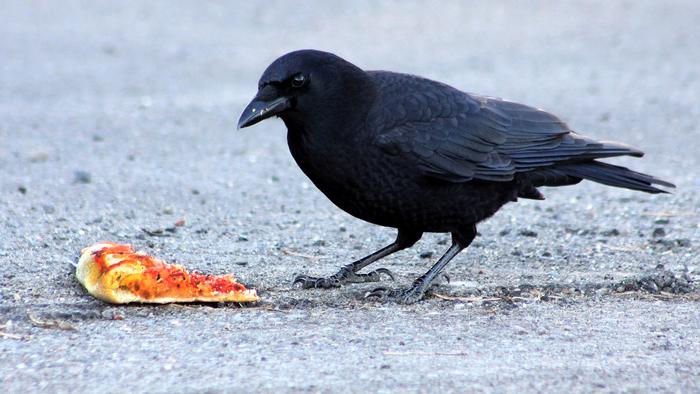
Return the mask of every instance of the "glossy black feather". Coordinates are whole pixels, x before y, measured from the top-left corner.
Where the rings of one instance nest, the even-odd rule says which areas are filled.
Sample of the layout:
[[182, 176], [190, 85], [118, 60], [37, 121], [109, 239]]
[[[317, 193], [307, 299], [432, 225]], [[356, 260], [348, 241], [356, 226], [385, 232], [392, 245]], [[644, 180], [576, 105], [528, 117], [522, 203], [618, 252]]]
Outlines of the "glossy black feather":
[[[294, 279], [304, 287], [336, 287], [343, 283], [377, 281], [381, 269], [369, 274], [357, 274], [359, 270], [387, 255], [409, 247], [419, 240], [424, 232], [451, 232], [453, 244], [433, 267], [404, 290], [377, 289], [369, 295], [384, 296], [400, 302], [415, 302], [422, 297], [440, 272], [459, 251], [467, 247], [477, 235], [476, 224], [494, 214], [505, 204], [518, 198], [545, 199], [537, 187], [572, 185], [586, 179], [608, 185], [653, 193], [665, 192], [658, 186], [673, 187], [670, 183], [629, 169], [596, 161], [603, 158], [625, 155], [641, 157], [641, 151], [619, 143], [598, 141], [576, 134], [560, 119], [542, 110], [495, 98], [466, 93], [446, 85], [416, 76], [380, 71], [365, 71], [332, 54], [306, 49], [285, 55], [271, 64], [260, 79], [259, 92], [243, 113], [239, 125], [246, 127], [274, 114], [282, 118], [288, 130], [287, 138], [291, 153], [300, 168], [331, 201], [350, 214], [372, 223], [398, 228], [397, 241], [344, 267], [327, 279], [303, 275]], [[303, 75], [304, 84], [293, 83]]]
[[[558, 117], [539, 109], [496, 98], [466, 93], [444, 84], [416, 76], [383, 71], [364, 71], [334, 55], [316, 51], [299, 51], [283, 56], [268, 67], [260, 80], [260, 95], [289, 96], [293, 106], [279, 115], [288, 127], [288, 141], [292, 155], [302, 170], [331, 201], [350, 214], [375, 224], [419, 231], [453, 231], [478, 222], [494, 214], [503, 204], [521, 198], [544, 199], [537, 187], [571, 185], [586, 179], [609, 185], [655, 193], [663, 191], [652, 185], [673, 186], [655, 178], [618, 167], [597, 163], [597, 159], [624, 155], [641, 156], [643, 152], [620, 143], [596, 141], [575, 133]], [[309, 84], [302, 90], [290, 89], [286, 83], [299, 72], [309, 76]]]
[[542, 110], [496, 98], [468, 94], [437, 82], [413, 76], [386, 72], [371, 72], [379, 87], [382, 106], [373, 108], [367, 123], [377, 131], [376, 141], [389, 154], [401, 154], [407, 161], [415, 161], [418, 167], [427, 176], [450, 182], [466, 182], [474, 179], [492, 181], [512, 181], [516, 174], [565, 163], [578, 162], [623, 155], [641, 156], [643, 152], [619, 143], [595, 141], [572, 132], [566, 124], [556, 117]]

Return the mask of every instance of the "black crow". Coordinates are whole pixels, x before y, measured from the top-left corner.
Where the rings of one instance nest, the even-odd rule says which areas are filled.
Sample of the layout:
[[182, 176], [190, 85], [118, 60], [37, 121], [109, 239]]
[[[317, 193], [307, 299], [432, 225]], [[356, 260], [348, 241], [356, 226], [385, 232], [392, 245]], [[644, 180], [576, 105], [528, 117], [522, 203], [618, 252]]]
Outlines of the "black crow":
[[355, 217], [378, 225], [396, 228], [399, 232], [394, 243], [343, 267], [328, 279], [301, 275], [294, 280], [305, 288], [329, 288], [351, 283], [379, 281], [381, 272], [391, 276], [386, 268], [363, 274], [358, 271], [383, 257], [411, 246], [419, 240], [424, 232], [450, 232], [453, 244], [434, 266], [405, 289], [394, 290], [379, 288], [368, 295], [410, 304], [421, 299], [436, 277], [452, 258], [471, 243], [477, 234], [476, 224], [494, 214], [505, 204], [518, 198], [545, 199], [537, 187], [573, 185], [585, 179], [612, 186], [654, 193], [666, 192], [654, 186], [675, 187], [670, 183], [651, 176], [597, 160], [622, 155], [642, 157], [642, 151], [620, 143], [594, 140], [575, 133], [560, 119], [542, 110], [502, 99], [463, 92], [448, 85], [417, 76], [383, 71], [365, 71], [333, 54], [314, 50], [299, 50], [280, 57], [265, 70], [259, 81], [257, 94], [241, 115], [238, 127], [245, 128], [272, 116], [279, 116], [288, 128], [287, 139], [292, 156], [305, 174], [337, 206]]

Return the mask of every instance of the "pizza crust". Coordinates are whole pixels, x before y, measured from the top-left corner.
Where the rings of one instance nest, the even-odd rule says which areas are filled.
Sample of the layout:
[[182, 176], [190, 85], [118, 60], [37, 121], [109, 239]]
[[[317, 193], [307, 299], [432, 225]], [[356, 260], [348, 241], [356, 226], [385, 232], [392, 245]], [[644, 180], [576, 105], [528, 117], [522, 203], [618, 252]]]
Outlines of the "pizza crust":
[[101, 242], [82, 249], [76, 272], [76, 278], [91, 295], [106, 302], [120, 304], [136, 302], [141, 303], [208, 302], [252, 302], [260, 300], [254, 289], [246, 289], [244, 285], [237, 282], [232, 274], [222, 275], [205, 275], [194, 272], [189, 272], [181, 265], [167, 263], [163, 260], [150, 256], [143, 252], [135, 252], [130, 245]]

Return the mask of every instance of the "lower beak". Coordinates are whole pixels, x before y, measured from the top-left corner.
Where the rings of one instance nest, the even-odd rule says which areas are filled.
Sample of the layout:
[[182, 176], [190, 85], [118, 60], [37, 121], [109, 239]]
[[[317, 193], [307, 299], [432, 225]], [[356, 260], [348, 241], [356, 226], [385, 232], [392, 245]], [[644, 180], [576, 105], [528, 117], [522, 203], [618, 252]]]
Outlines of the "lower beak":
[[263, 120], [278, 114], [291, 106], [291, 99], [288, 97], [279, 97], [269, 101], [260, 100], [256, 98], [246, 107], [240, 117], [238, 124], [239, 129], [251, 126]]

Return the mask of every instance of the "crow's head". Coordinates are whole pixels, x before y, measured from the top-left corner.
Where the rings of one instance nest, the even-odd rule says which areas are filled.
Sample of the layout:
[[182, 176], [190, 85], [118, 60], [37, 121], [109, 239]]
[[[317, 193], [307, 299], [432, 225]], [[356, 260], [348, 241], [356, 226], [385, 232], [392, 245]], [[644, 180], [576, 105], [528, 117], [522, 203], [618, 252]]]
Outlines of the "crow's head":
[[340, 111], [346, 110], [355, 92], [361, 92], [369, 83], [369, 79], [364, 71], [333, 54], [315, 50], [298, 50], [284, 55], [273, 62], [264, 72], [259, 81], [257, 94], [240, 116], [238, 127], [244, 128], [276, 115], [286, 121], [306, 123], [332, 117]]

